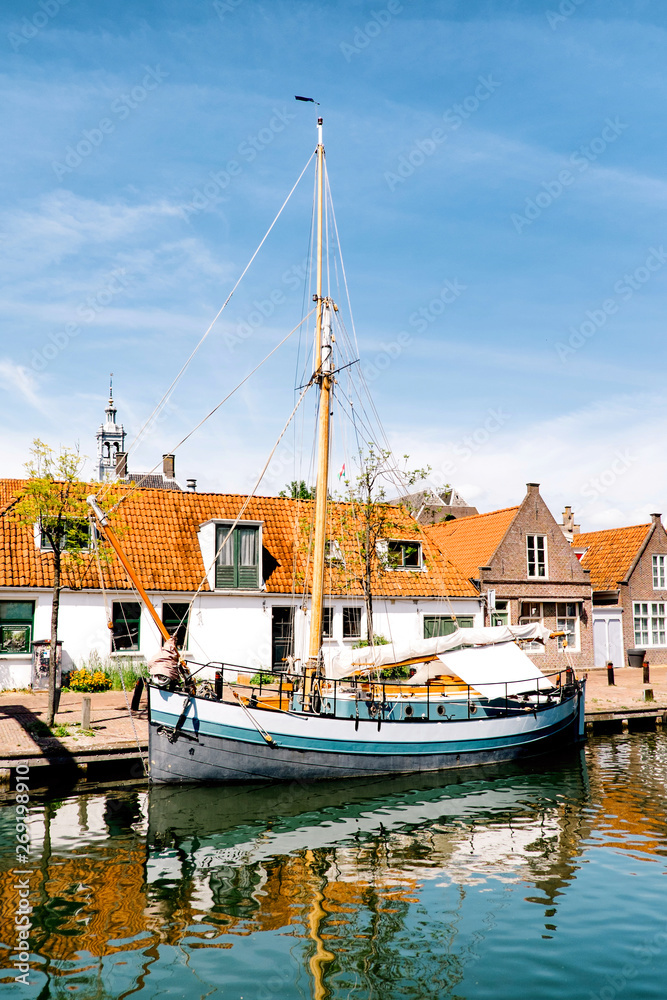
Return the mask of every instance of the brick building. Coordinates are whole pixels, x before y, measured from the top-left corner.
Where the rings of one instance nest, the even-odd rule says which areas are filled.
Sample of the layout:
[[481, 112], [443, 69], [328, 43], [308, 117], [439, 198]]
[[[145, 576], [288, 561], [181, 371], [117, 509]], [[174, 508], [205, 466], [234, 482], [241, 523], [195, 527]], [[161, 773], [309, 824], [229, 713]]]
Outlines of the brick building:
[[540, 494], [538, 484], [528, 483], [526, 497], [520, 505], [488, 513], [433, 525], [424, 529], [446, 556], [457, 565], [486, 601], [486, 624], [515, 624], [539, 621], [552, 630], [565, 632], [568, 636], [548, 644], [547, 649], [536, 643], [525, 650], [541, 669], [560, 669], [564, 664], [565, 641], [577, 669], [592, 666], [593, 656], [591, 584], [588, 569], [581, 564]]
[[667, 601], [667, 533], [661, 521], [661, 514], [651, 514], [651, 523], [575, 535], [571, 547], [581, 560], [582, 568], [589, 570], [593, 593], [593, 622], [595, 665], [602, 666], [610, 660], [616, 666], [626, 665], [628, 648], [647, 649], [647, 660], [656, 663], [667, 663], [667, 642], [665, 625]]

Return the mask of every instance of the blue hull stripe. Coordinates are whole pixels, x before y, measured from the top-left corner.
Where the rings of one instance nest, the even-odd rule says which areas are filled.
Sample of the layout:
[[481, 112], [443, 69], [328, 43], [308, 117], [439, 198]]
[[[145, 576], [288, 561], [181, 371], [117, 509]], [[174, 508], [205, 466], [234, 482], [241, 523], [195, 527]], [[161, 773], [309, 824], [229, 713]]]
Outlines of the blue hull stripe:
[[[295, 737], [284, 734], [274, 734], [276, 742], [280, 748], [306, 752], [316, 752], [338, 754], [364, 754], [378, 756], [409, 755], [424, 755], [448, 753], [465, 753], [477, 751], [492, 751], [505, 747], [527, 744], [546, 738], [564, 729], [576, 719], [576, 711], [554, 724], [518, 733], [489, 738], [481, 735], [479, 739], [452, 741], [396, 743]], [[199, 732], [203, 735], [231, 740], [240, 743], [265, 745], [261, 734], [244, 728], [209, 722], [200, 722], [196, 730], [189, 716], [182, 727], [184, 733], [195, 735]], [[153, 724], [174, 727], [177, 716], [152, 709], [151, 720]], [[484, 720], [472, 722], [473, 725], [484, 727]], [[420, 723], [409, 723], [417, 729]], [[392, 723], [384, 723], [383, 726], [390, 726]], [[395, 725], [405, 725], [405, 723], [393, 723]]]

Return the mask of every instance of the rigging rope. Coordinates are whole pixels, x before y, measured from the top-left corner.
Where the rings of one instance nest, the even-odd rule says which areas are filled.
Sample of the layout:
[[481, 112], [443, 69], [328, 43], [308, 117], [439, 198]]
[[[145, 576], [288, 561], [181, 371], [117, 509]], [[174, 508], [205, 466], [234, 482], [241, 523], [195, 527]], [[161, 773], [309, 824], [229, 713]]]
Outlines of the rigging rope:
[[[181, 440], [172, 450], [172, 454], [187, 441], [189, 437], [223, 406], [252, 376], [308, 319], [312, 315], [316, 308], [315, 306], [265, 357], [203, 418]], [[119, 498], [118, 502], [109, 509], [108, 513], [117, 510], [121, 503], [134, 493], [151, 473], [147, 473], [141, 480]]]
[[128, 456], [136, 446], [150, 424], [156, 417], [167, 401], [178, 382], [185, 372], [212, 330], [215, 324], [226, 307], [260, 251], [300, 182], [315, 155], [315, 151], [313, 151], [271, 224], [239, 277], [221, 307], [196, 345], [157, 405], [140, 430], [128, 450]]

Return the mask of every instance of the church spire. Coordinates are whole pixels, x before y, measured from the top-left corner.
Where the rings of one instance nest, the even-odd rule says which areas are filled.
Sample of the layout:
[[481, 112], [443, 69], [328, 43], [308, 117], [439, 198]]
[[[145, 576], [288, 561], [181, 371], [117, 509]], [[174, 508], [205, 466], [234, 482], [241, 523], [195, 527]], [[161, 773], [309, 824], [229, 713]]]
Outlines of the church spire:
[[110, 373], [109, 392], [109, 399], [106, 411], [106, 424], [116, 424], [116, 414], [117, 412], [113, 402], [113, 372]]
[[105, 413], [105, 422], [101, 424], [96, 435], [97, 441], [98, 471], [98, 480], [103, 481], [116, 476], [116, 457], [118, 453], [124, 453], [125, 432], [122, 424], [118, 424], [116, 420], [117, 411], [113, 399], [113, 373], [110, 373], [109, 392], [109, 398]]

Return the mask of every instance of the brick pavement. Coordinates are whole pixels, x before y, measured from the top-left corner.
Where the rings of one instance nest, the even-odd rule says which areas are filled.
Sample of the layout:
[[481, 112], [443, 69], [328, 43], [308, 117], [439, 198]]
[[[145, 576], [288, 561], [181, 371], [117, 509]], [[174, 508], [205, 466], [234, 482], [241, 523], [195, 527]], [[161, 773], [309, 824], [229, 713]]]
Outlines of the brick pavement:
[[608, 686], [606, 668], [589, 670], [586, 695], [586, 712], [601, 711], [610, 711], [633, 708], [667, 707], [667, 666], [651, 666], [648, 687], [653, 688], [654, 700], [651, 704], [644, 701], [643, 673], [641, 668], [615, 668], [614, 672], [615, 686]]
[[59, 709], [55, 719], [56, 725], [65, 725], [70, 733], [55, 738], [41, 736], [29, 730], [30, 726], [45, 720], [48, 704], [47, 693], [21, 692], [0, 692], [0, 757], [4, 758], [22, 754], [47, 753], [61, 747], [73, 753], [96, 749], [101, 751], [119, 749], [126, 745], [135, 748], [137, 736], [142, 745], [147, 744], [148, 734], [147, 715], [144, 698], [140, 711], [130, 718], [123, 692], [111, 691], [90, 694], [91, 702], [91, 736], [81, 732], [82, 704], [83, 694], [76, 692], [62, 693]]

